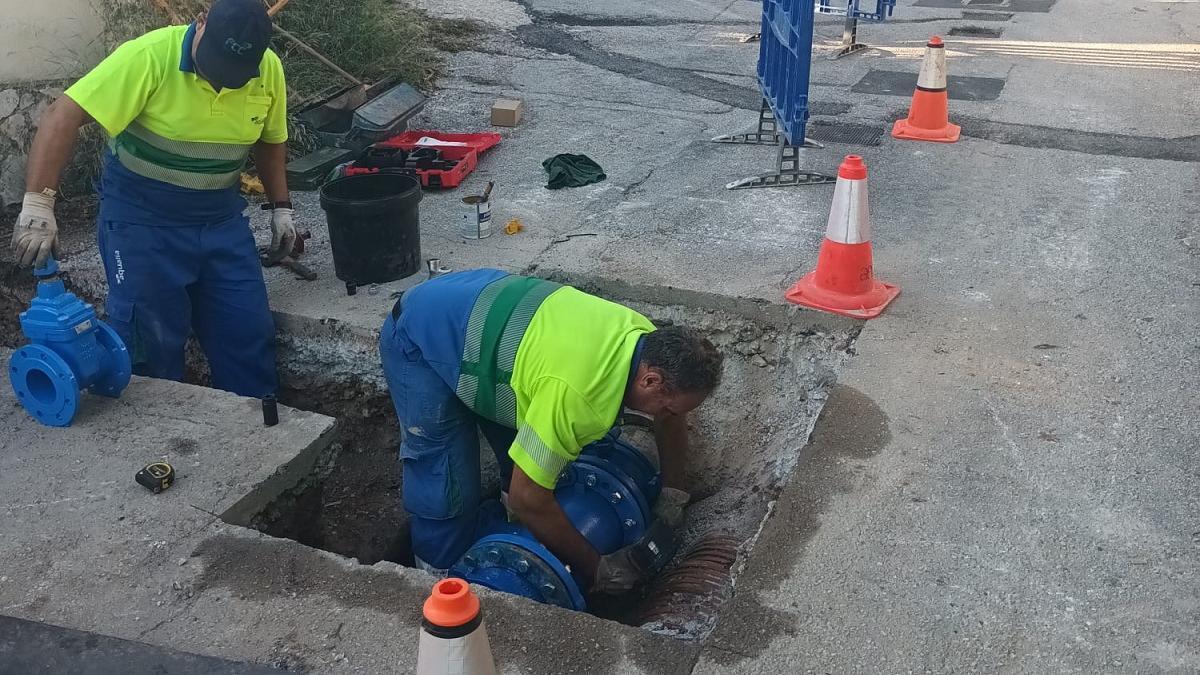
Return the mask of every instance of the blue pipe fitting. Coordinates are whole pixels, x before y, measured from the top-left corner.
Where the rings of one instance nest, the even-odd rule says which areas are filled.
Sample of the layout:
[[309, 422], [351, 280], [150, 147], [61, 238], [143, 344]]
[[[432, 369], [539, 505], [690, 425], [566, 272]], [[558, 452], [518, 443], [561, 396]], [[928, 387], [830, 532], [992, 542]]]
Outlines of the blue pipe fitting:
[[661, 491], [661, 476], [657, 467], [641, 452], [621, 439], [621, 427], [617, 425], [604, 438], [587, 446], [581, 453], [581, 458], [592, 457], [603, 460], [615, 466], [627, 477], [635, 482], [637, 488], [648, 503], [655, 503]]
[[66, 290], [58, 274], [58, 263], [51, 258], [44, 266], [35, 269], [34, 274], [38, 279], [37, 293], [28, 310], [19, 315], [22, 332], [32, 342], [16, 350], [10, 358], [10, 381], [17, 398], [32, 417], [45, 426], [68, 427], [77, 412], [82, 390], [113, 398], [119, 397], [131, 378], [131, 360], [123, 342], [112, 328], [98, 319], [93, 307]]
[[624, 474], [613, 464], [597, 457], [581, 455], [579, 459], [566, 468], [560, 477], [554, 495], [570, 521], [601, 555], [612, 552], [639, 539], [649, 522], [650, 507], [634, 481]]
[[[662, 488], [659, 470], [636, 448], [620, 439], [620, 429], [614, 429], [602, 439], [584, 448], [579, 458], [562, 472], [555, 490], [556, 499], [571, 522], [602, 556], [639, 541], [652, 519], [651, 508]], [[449, 571], [450, 575], [490, 588], [573, 610], [585, 610], [586, 606], [581, 588], [591, 581], [574, 578], [564, 564], [538, 541], [527, 529], [516, 523], [503, 523], [493, 527], [493, 532], [477, 541]]]
[[586, 609], [586, 604], [578, 583], [564, 565], [523, 528], [512, 526], [512, 533], [488, 535], [478, 540], [450, 570], [449, 575], [489, 588], [532, 599], [538, 602], [580, 611]]

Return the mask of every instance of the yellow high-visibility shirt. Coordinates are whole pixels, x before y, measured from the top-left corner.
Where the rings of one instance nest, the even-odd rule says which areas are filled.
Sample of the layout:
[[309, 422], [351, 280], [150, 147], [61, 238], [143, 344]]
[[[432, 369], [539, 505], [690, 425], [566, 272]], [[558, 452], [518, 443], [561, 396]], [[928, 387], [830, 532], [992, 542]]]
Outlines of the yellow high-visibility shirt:
[[110, 148], [123, 166], [142, 176], [187, 188], [206, 190], [224, 189], [235, 183], [251, 147], [257, 142], [280, 143], [287, 141], [286, 90], [282, 65], [277, 55], [268, 49], [260, 62], [259, 75], [240, 88], [217, 91], [196, 73], [191, 53], [195, 25], [163, 27], [125, 43], [64, 92], [104, 128], [111, 139]]

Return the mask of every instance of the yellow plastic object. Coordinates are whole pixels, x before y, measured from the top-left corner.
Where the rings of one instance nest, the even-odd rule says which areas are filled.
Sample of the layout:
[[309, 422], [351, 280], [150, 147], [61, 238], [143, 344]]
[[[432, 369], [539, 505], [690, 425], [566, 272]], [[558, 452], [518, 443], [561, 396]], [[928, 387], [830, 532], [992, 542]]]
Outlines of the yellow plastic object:
[[249, 195], [261, 195], [265, 194], [265, 189], [260, 178], [256, 176], [252, 176], [243, 172], [241, 175], [241, 193]]
[[510, 235], [523, 231], [524, 226], [519, 219], [512, 219], [505, 225], [504, 230], [505, 234]]

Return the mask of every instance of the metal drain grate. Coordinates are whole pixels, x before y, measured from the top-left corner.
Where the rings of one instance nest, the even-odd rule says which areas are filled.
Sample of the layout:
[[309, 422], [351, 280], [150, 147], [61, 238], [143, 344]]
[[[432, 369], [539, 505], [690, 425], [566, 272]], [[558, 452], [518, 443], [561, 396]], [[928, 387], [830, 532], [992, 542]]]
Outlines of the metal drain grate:
[[1015, 14], [993, 11], [981, 11], [977, 12], [971, 11], [963, 11], [962, 16], [963, 20], [980, 21], [1011, 21]]
[[1010, 12], [1031, 12], [1044, 13], [1049, 12], [1057, 0], [919, 0], [912, 6], [919, 7], [950, 8], [950, 9], [968, 7], [972, 9], [989, 9], [1004, 10]]
[[806, 138], [823, 143], [833, 143], [849, 145], [870, 146], [879, 146], [885, 130], [882, 126], [849, 123], [843, 124], [817, 124], [813, 123], [806, 131]]
[[[882, 70], [869, 70], [865, 76], [850, 89], [855, 93], [876, 94], [911, 97], [917, 82], [917, 74]], [[947, 79], [949, 99], [956, 100], [989, 101], [998, 98], [1005, 84], [1005, 78], [989, 78], [949, 75]]]
[[990, 28], [978, 26], [963, 26], [961, 27], [955, 27], [950, 29], [946, 35], [951, 36], [975, 37], [979, 38], [1000, 38], [1002, 30], [998, 28]]

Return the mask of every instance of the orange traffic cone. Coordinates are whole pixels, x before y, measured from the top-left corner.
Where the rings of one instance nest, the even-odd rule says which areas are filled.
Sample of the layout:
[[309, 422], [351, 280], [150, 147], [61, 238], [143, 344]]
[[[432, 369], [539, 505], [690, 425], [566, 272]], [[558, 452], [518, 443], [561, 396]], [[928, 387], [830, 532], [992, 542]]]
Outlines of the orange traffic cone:
[[898, 287], [874, 279], [867, 193], [867, 169], [861, 157], [848, 154], [839, 168], [825, 238], [822, 244], [815, 270], [801, 278], [786, 294], [786, 299], [796, 304], [853, 318], [868, 319], [878, 316], [901, 291]]
[[960, 136], [960, 127], [948, 122], [948, 100], [946, 76], [947, 72], [944, 44], [939, 36], [932, 36], [928, 42], [908, 118], [894, 122], [892, 136], [899, 139], [920, 140], [949, 143], [957, 141]]
[[417, 675], [497, 675], [486, 630], [482, 622], [482, 614], [478, 598], [464, 579], [448, 578], [437, 582], [423, 607], [424, 616], [419, 643]]

